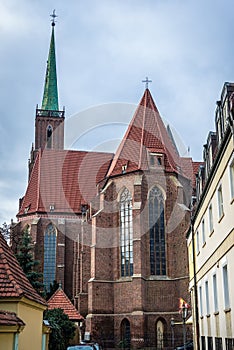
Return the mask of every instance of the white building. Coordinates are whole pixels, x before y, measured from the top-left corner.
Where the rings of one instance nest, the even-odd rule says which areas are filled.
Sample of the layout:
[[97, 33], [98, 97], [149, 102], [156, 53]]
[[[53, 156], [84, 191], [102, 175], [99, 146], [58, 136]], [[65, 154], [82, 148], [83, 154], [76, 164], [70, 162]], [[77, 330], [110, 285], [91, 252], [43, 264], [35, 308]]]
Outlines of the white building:
[[190, 268], [190, 289], [193, 302], [193, 318], [196, 349], [215, 349], [234, 349], [234, 281], [233, 277], [234, 269], [234, 151], [233, 117], [234, 113], [234, 83], [225, 83], [221, 95], [221, 99], [217, 102], [216, 115], [216, 133], [209, 132], [207, 143], [204, 147], [204, 165], [200, 167], [197, 179], [197, 197], [196, 208], [192, 217], [191, 228], [188, 234], [189, 264]]

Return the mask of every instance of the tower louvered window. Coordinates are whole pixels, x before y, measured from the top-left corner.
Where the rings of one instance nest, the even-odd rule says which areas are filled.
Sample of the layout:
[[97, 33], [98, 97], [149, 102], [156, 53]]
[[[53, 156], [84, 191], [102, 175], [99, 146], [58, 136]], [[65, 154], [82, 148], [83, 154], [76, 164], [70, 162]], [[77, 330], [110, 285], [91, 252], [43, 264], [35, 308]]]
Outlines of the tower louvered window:
[[48, 149], [52, 148], [52, 136], [53, 130], [50, 124], [47, 128], [47, 148], [50, 148]]
[[44, 274], [43, 272], [44, 280], [44, 285], [47, 291], [51, 290], [50, 289], [50, 284], [53, 284], [53, 282], [56, 278], [56, 254], [57, 236], [55, 227], [51, 224], [49, 224], [46, 229], [44, 236]]
[[129, 191], [125, 188], [121, 195], [120, 200], [120, 241], [121, 263], [121, 276], [124, 277], [133, 275], [133, 233], [132, 210], [132, 198]]
[[149, 195], [149, 215], [150, 237], [150, 271], [151, 275], [166, 275], [166, 260], [165, 239], [165, 234], [164, 211], [164, 199], [161, 190], [157, 187], [153, 187]]

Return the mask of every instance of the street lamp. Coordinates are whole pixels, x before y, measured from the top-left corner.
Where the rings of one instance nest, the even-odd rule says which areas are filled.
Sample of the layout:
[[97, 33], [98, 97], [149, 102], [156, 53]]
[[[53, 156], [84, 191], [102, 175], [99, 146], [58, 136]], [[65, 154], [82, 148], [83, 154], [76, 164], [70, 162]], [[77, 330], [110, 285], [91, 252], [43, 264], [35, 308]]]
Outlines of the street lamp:
[[184, 350], [186, 349], [186, 320], [188, 312], [188, 308], [186, 304], [183, 304], [182, 308], [182, 312], [183, 326], [183, 338], [184, 346]]
[[175, 321], [173, 317], [172, 317], [170, 322], [172, 335], [172, 347], [174, 350], [174, 331]]

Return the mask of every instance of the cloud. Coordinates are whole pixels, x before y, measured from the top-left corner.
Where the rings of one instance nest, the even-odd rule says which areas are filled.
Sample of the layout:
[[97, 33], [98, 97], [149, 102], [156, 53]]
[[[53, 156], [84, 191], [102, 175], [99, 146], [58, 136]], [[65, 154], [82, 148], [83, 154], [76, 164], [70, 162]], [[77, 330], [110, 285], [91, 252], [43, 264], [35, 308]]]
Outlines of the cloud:
[[[124, 0], [94, 0], [80, 1], [72, 0], [65, 4], [62, 0], [56, 1], [57, 23], [55, 29], [60, 106], [66, 105], [66, 118], [97, 105], [108, 103], [127, 103], [138, 104], [144, 90], [141, 80], [147, 75], [154, 82], [149, 86], [161, 115], [172, 124], [187, 146], [191, 146], [191, 153], [196, 160], [201, 159], [203, 145], [209, 130], [214, 128], [214, 115], [215, 103], [219, 96], [224, 81], [234, 81], [233, 60], [232, 29], [234, 17], [232, 0], [209, 0], [205, 1], [177, 0]], [[17, 211], [18, 197], [23, 195], [27, 180], [27, 161], [34, 136], [35, 105], [41, 102], [50, 37], [50, 14], [54, 8], [54, 1], [9, 0], [0, 4], [1, 21], [0, 26], [0, 37], [2, 49], [0, 53], [0, 92], [1, 96], [0, 115], [0, 126], [1, 138], [0, 151], [1, 181], [9, 183], [10, 187], [4, 189], [4, 203], [0, 204], [0, 212], [7, 214], [6, 206], [9, 210], [15, 198], [15, 212]], [[126, 124], [130, 121], [133, 112], [125, 111]], [[108, 122], [116, 122], [116, 116], [110, 113]], [[17, 184], [13, 178], [18, 178]]]

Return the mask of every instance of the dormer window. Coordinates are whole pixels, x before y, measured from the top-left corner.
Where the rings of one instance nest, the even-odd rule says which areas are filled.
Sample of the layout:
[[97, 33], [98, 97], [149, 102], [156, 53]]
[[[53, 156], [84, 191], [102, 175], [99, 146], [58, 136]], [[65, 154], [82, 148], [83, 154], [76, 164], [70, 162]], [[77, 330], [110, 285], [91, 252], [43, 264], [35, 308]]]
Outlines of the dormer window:
[[54, 211], [55, 210], [55, 206], [56, 205], [52, 204], [50, 206], [50, 211]]
[[29, 204], [26, 208], [25, 206], [24, 213], [27, 214], [30, 208], [31, 204]]
[[123, 165], [122, 166], [122, 174], [126, 173], [127, 168], [127, 164]]
[[149, 164], [150, 168], [153, 168], [162, 167], [164, 162], [163, 163], [164, 158], [163, 160], [163, 154], [155, 153], [149, 153]]

